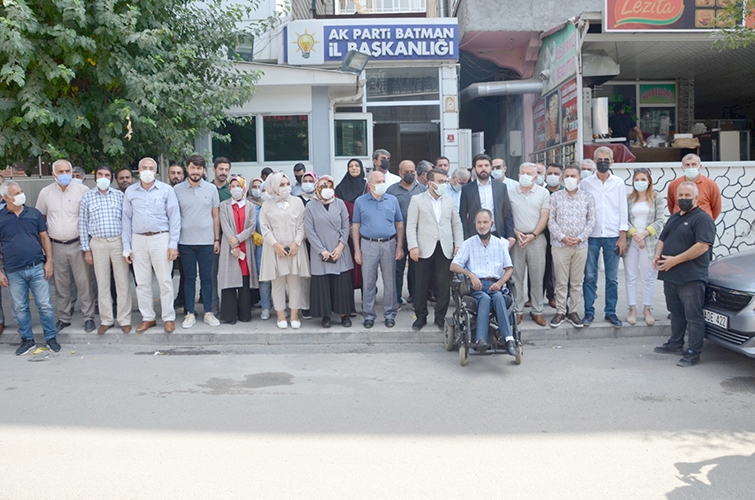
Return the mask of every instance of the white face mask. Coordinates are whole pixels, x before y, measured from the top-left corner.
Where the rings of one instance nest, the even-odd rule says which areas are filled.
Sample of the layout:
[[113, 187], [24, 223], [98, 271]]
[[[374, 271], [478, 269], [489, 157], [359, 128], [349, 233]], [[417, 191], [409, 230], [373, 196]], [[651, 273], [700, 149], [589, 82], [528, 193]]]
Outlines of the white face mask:
[[380, 184], [378, 184], [374, 185], [373, 190], [377, 195], [382, 196], [386, 191], [388, 186], [384, 183]]
[[443, 183], [445, 184], [437, 184], [434, 189], [435, 193], [439, 196], [443, 196], [446, 191], [447, 187], [447, 184]]
[[330, 188], [325, 188], [321, 190], [321, 195], [323, 199], [328, 200], [329, 200], [333, 198], [335, 194], [334, 189]]
[[496, 170], [491, 170], [491, 177], [494, 179], [501, 179], [503, 176], [503, 170], [501, 169], [494, 169]]
[[574, 191], [577, 187], [578, 183], [578, 179], [569, 177], [565, 178], [564, 177], [564, 182], [565, 188], [569, 191]]
[[290, 186], [279, 187], [279, 196], [284, 199], [288, 198], [290, 194], [291, 190]]
[[302, 190], [306, 193], [313, 193], [315, 189], [315, 184], [310, 182], [303, 182], [301, 185]]
[[542, 176], [538, 175], [535, 181], [537, 185], [543, 185], [543, 181]]
[[257, 188], [253, 188], [252, 190], [251, 188], [251, 196], [255, 198], [260, 198], [261, 196], [261, 190]]
[[83, 179], [77, 178], [73, 178], [72, 180], [74, 183], [83, 184]]
[[559, 185], [560, 183], [560, 176], [552, 174], [547, 176], [546, 181], [547, 185], [551, 187], [555, 187]]
[[20, 193], [13, 198], [14, 202], [13, 200], [14, 205], [19, 206], [23, 206], [26, 202], [26, 197], [25, 193]]
[[141, 181], [148, 184], [154, 182], [155, 178], [155, 172], [150, 170], [139, 171], [139, 176]]
[[230, 189], [230, 191], [231, 195], [234, 200], [238, 200], [242, 198], [244, 189], [240, 187], [234, 187]]
[[530, 175], [526, 174], [521, 174], [519, 177], [519, 182], [521, 186], [526, 188], [532, 186], [534, 179], [534, 177]]
[[695, 167], [691, 167], [693, 168], [689, 168], [685, 169], [685, 177], [690, 180], [693, 180], [697, 178], [699, 174], [699, 169]]
[[102, 190], [103, 191], [107, 190], [110, 186], [111, 184], [111, 180], [107, 178], [103, 177], [99, 177], [96, 182], [98, 189]]
[[593, 175], [593, 172], [590, 170], [581, 170], [580, 173], [582, 179], [586, 179]]

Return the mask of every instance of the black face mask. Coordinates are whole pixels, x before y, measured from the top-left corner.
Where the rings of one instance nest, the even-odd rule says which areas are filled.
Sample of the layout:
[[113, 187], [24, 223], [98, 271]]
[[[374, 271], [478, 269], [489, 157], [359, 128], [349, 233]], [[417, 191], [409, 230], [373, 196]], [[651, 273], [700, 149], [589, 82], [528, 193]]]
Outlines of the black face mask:
[[402, 179], [405, 184], [413, 184], [415, 181], [415, 174], [410, 172], [408, 172], [403, 174]]
[[680, 209], [684, 212], [689, 212], [693, 207], [693, 200], [691, 199], [678, 199], [677, 201]]
[[605, 160], [601, 161], [596, 162], [597, 170], [602, 173], [607, 173], [610, 167], [610, 162]]
[[297, 176], [295, 175], [296, 182], [297, 184], [301, 184], [302, 183], [303, 175], [301, 176]]
[[390, 159], [386, 159], [388, 158], [381, 160], [380, 166], [382, 170], [387, 171], [389, 170], [390, 166]]
[[491, 231], [489, 230], [485, 233], [481, 233], [478, 231], [477, 233], [481, 240], [486, 241], [490, 238], [491, 234]]

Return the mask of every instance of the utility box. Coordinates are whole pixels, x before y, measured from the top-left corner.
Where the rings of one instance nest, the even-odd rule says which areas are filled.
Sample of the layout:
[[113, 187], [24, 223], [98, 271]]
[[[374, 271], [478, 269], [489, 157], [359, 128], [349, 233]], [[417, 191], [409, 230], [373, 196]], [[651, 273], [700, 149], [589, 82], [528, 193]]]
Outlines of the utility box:
[[522, 131], [518, 130], [513, 130], [509, 132], [509, 155], [512, 157], [522, 157]]

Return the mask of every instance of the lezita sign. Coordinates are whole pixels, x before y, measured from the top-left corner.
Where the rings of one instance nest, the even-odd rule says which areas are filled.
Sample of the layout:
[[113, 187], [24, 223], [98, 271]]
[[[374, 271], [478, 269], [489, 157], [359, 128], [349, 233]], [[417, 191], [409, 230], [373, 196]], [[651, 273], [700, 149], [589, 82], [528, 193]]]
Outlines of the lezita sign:
[[718, 13], [729, 0], [605, 0], [604, 19], [604, 31], [702, 31], [715, 29]]

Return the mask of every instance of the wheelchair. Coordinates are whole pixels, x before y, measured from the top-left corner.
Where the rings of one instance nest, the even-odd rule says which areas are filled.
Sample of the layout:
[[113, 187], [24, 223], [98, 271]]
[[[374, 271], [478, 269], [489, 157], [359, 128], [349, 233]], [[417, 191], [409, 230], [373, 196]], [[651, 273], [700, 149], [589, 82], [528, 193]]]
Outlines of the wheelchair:
[[[460, 365], [466, 366], [476, 329], [477, 317], [477, 302], [471, 295], [473, 291], [469, 278], [462, 274], [455, 274], [451, 284], [451, 299], [454, 309], [451, 317], [446, 319], [446, 323], [444, 331], [444, 342], [447, 352], [458, 348]], [[507, 283], [508, 293], [504, 292], [505, 304], [514, 339], [518, 349], [514, 362], [518, 365], [522, 364], [523, 348], [521, 337], [521, 333], [516, 322], [514, 298], [515, 289], [513, 279]], [[506, 332], [502, 333], [499, 328], [495, 311], [491, 308], [489, 320], [488, 341], [493, 354], [508, 354], [505, 343]]]

